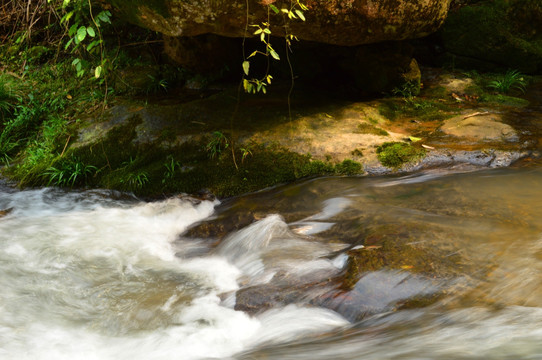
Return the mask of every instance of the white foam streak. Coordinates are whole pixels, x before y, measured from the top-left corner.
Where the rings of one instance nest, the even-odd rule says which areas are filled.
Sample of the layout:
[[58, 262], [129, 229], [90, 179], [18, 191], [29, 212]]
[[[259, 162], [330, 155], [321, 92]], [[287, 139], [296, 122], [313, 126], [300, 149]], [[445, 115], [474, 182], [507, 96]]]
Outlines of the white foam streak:
[[259, 333], [257, 339], [253, 339], [255, 345], [279, 343], [295, 340], [299, 335], [308, 336], [314, 334], [321, 333], [329, 330], [348, 325], [349, 322], [336, 313], [330, 310], [319, 308], [304, 308], [294, 305], [289, 305], [283, 308], [270, 310], [258, 317], [262, 324], [262, 329]]

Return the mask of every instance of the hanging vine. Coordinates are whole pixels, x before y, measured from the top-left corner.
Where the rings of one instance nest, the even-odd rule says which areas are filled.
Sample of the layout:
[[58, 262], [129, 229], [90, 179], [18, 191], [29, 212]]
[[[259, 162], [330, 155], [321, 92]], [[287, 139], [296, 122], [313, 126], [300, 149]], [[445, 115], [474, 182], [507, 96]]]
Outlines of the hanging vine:
[[[291, 42], [298, 39], [295, 35], [291, 33], [289, 25], [290, 21], [297, 20], [306, 21], [304, 12], [309, 8], [298, 0], [291, 0], [288, 7], [279, 8], [274, 4], [275, 0], [265, 0], [262, 2], [267, 8], [267, 20], [259, 24], [248, 24], [248, 19], [249, 9], [247, 0], [247, 27], [245, 32], [248, 33], [248, 27], [256, 28], [252, 35], [259, 37], [260, 42], [264, 45], [264, 50], [256, 50], [246, 57], [243, 41], [243, 61], [242, 66], [244, 75], [243, 78], [243, 88], [246, 93], [254, 93], [261, 92], [265, 94], [267, 91], [267, 85], [271, 84], [273, 77], [269, 72], [270, 66], [270, 59], [277, 61], [281, 60], [279, 55], [271, 43], [272, 30], [271, 32], [271, 23], [272, 15], [282, 15], [283, 17], [287, 61], [290, 68], [292, 81], [293, 79], [293, 69], [290, 61], [289, 54], [291, 50]], [[251, 58], [256, 56], [266, 56], [268, 64], [264, 75], [258, 78], [249, 78], [251, 63]]]

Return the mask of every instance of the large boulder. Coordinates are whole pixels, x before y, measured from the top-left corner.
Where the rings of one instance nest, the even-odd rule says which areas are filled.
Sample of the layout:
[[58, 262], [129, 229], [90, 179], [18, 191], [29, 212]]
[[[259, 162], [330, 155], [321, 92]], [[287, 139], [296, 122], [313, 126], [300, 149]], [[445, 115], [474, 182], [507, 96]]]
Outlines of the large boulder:
[[[451, 0], [305, 0], [301, 2], [309, 8], [305, 12], [306, 22], [299, 20], [289, 20], [283, 13], [275, 14], [266, 4], [272, 4], [276, 9], [289, 8], [298, 6], [296, 1], [290, 0], [161, 0], [146, 1], [142, 0], [103, 0], [110, 3], [126, 16], [128, 20], [144, 27], [172, 37], [185, 36], [195, 36], [210, 33], [230, 37], [243, 37], [247, 34], [246, 25], [256, 25], [269, 20], [273, 35], [283, 36], [286, 28], [300, 39], [338, 45], [351, 46], [385, 41], [411, 39], [425, 36], [436, 31], [445, 20]], [[253, 27], [248, 27], [248, 34], [254, 32]]]
[[496, 71], [511, 68], [533, 74], [542, 72], [542, 2], [538, 0], [520, 0], [498, 1], [481, 1], [458, 8], [450, 12], [441, 32], [444, 48], [453, 57], [452, 61], [455, 66], [467, 68], [477, 68]]

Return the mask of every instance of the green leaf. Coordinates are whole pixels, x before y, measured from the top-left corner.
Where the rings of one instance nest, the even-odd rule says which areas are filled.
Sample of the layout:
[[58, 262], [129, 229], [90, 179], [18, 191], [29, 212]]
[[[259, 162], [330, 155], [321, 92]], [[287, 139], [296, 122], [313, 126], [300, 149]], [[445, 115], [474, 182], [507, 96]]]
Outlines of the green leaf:
[[68, 22], [70, 19], [74, 14], [74, 12], [72, 11], [67, 13], [61, 18], [60, 22], [61, 24], [65, 22]]
[[111, 23], [110, 19], [111, 13], [108, 11], [101, 11], [97, 16], [98, 19], [106, 23]]
[[273, 4], [269, 4], [269, 6], [274, 13], [275, 11], [275, 14], [278, 14], [279, 12], [278, 8], [274, 5]]
[[297, 9], [296, 11], [295, 9], [295, 12], [302, 21], [305, 21], [306, 20], [302, 11]]
[[76, 24], [78, 23], [74, 24], [69, 28], [68, 35], [70, 36], [74, 36], [76, 34], [77, 30], [77, 28], [78, 24]]
[[271, 34], [271, 30], [269, 28], [265, 28], [264, 30], [263, 28], [263, 32], [267, 34]]
[[87, 27], [86, 30], [89, 36], [91, 37], [95, 37], [96, 34], [95, 33], [94, 29], [91, 27]]
[[248, 61], [244, 61], [242, 64], [243, 69], [245, 74], [246, 75], [248, 76], [249, 74], [250, 62]]
[[257, 51], [255, 51], [249, 55], [248, 58], [250, 58], [254, 56], [259, 52]]
[[95, 78], [100, 78], [100, 76], [102, 72], [102, 66], [98, 66], [97, 68], [96, 66], [95, 73]]
[[274, 59], [276, 60], [280, 60], [280, 58], [278, 54], [270, 47], [269, 48], [269, 52]]
[[263, 42], [265, 42], [265, 34], [263, 31], [260, 35], [260, 40]]
[[66, 44], [64, 49], [67, 50], [67, 49], [71, 44], [74, 40], [74, 38], [71, 38]]
[[85, 39], [87, 34], [87, 30], [85, 26], [81, 26], [77, 31], [77, 38], [79, 42], [81, 42]]
[[257, 30], [252, 34], [256, 35], [261, 34], [263, 32], [263, 28], [262, 30], [261, 28]]
[[79, 64], [81, 60], [78, 58], [77, 58], [73, 60], [71, 64], [73, 65], [71, 66], [74, 66], [78, 64], [78, 62]]
[[100, 41], [95, 41], [97, 40], [93, 41], [87, 46], [86, 50], [89, 52], [96, 46], [100, 44]]
[[411, 136], [409, 136], [410, 141], [413, 142], [417, 142], [423, 139], [420, 139], [422, 138]]

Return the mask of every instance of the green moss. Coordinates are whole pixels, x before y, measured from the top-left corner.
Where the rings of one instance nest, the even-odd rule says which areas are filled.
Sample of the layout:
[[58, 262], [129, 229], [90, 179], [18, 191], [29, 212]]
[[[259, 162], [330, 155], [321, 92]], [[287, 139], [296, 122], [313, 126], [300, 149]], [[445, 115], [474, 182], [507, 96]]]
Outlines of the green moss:
[[442, 98], [447, 99], [449, 95], [448, 91], [445, 87], [441, 86], [438, 86], [423, 90], [423, 94], [424, 96], [428, 96], [434, 98]]
[[[194, 159], [189, 164], [189, 170], [178, 174], [162, 189], [168, 192], [177, 192], [181, 191], [191, 193], [197, 192], [205, 188], [220, 197], [226, 197], [254, 191], [279, 184], [290, 182], [306, 177], [329, 174], [351, 175], [362, 173], [361, 164], [348, 160], [335, 165], [312, 159], [309, 155], [301, 155], [276, 146], [266, 147], [262, 145], [253, 145], [251, 149], [252, 156], [239, 163], [237, 170], [230, 152], [223, 153], [217, 160], [209, 160], [206, 156]], [[242, 155], [239, 150], [235, 155], [238, 162]], [[197, 149], [193, 148], [185, 153], [190, 153]]]
[[361, 150], [357, 148], [355, 149], [350, 153], [354, 156], [362, 157], [364, 156], [362, 150]]
[[421, 97], [413, 97], [409, 98], [394, 98], [382, 100], [378, 106], [378, 110], [380, 114], [391, 121], [397, 120], [405, 117], [414, 118], [423, 121], [429, 121], [442, 120], [451, 117], [457, 110], [457, 109], [448, 104], [437, 101], [431, 100]]
[[388, 132], [380, 128], [373, 125], [374, 124], [365, 123], [365, 122], [358, 125], [356, 130], [355, 133], [366, 134], [371, 134], [381, 136], [389, 136]]
[[379, 160], [384, 166], [396, 169], [401, 167], [403, 164], [414, 161], [425, 156], [425, 150], [420, 148], [415, 147], [408, 143], [396, 142], [387, 142], [377, 147], [377, 156]]
[[381, 115], [387, 119], [391, 121], [395, 120], [397, 118], [397, 114], [401, 111], [401, 103], [396, 100], [392, 99], [383, 99], [379, 104], [377, 108], [380, 114]]
[[358, 162], [348, 159], [347, 159], [342, 162], [335, 165], [335, 172], [336, 174], [345, 175], [354, 175], [363, 173], [363, 166]]
[[509, 106], [520, 107], [524, 107], [529, 105], [529, 101], [525, 99], [505, 95], [501, 94], [483, 94], [479, 97], [481, 102], [497, 104]]

